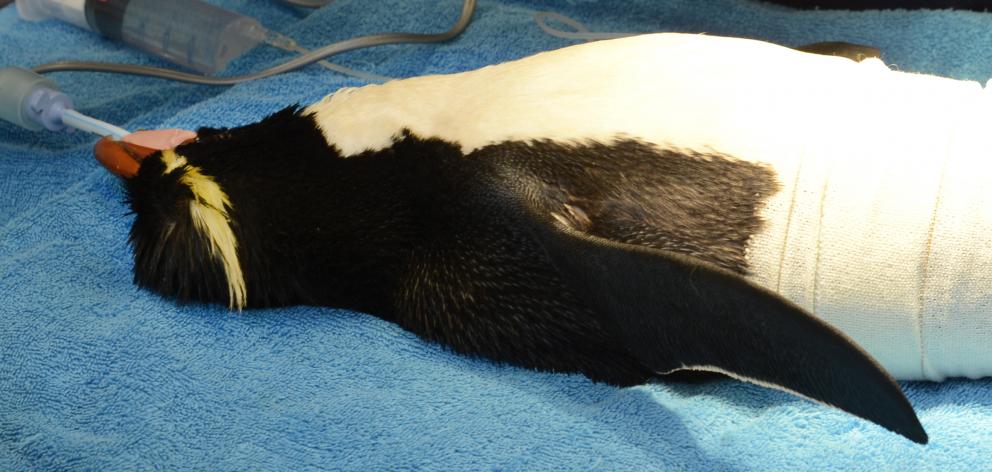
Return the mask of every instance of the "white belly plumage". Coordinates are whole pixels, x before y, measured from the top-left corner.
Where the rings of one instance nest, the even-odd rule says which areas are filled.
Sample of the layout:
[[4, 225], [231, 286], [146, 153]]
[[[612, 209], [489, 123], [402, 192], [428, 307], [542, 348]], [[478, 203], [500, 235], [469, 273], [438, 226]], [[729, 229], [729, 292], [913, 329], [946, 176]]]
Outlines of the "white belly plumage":
[[760, 211], [767, 225], [749, 244], [748, 257], [753, 281], [787, 297], [845, 332], [866, 349], [897, 379], [939, 379], [955, 376], [992, 376], [992, 185], [989, 93], [977, 83], [892, 71], [877, 59], [857, 63], [847, 59], [807, 54], [759, 41], [684, 34], [656, 34], [585, 44], [461, 74], [423, 77], [340, 91], [309, 107], [329, 143], [346, 155], [388, 147], [402, 130], [459, 143], [465, 152], [506, 140], [603, 141], [627, 136], [668, 147], [717, 152], [774, 167], [782, 187]]

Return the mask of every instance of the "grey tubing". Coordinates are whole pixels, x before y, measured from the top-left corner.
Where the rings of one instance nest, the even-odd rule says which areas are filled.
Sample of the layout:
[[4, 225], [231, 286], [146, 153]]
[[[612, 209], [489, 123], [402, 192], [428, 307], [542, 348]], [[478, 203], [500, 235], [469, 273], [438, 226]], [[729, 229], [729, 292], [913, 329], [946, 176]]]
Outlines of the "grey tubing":
[[319, 8], [325, 6], [334, 0], [283, 0], [283, 2], [291, 5], [300, 7], [309, 8]]
[[148, 76], [196, 84], [225, 86], [260, 79], [297, 69], [336, 54], [348, 51], [387, 44], [444, 42], [458, 36], [468, 25], [475, 10], [476, 0], [464, 0], [459, 18], [452, 28], [445, 32], [436, 34], [388, 33], [358, 37], [331, 44], [304, 54], [268, 69], [250, 74], [231, 77], [211, 77], [155, 67], [113, 63], [82, 61], [58, 61], [35, 67], [32, 71], [42, 73], [64, 71], [90, 71]]

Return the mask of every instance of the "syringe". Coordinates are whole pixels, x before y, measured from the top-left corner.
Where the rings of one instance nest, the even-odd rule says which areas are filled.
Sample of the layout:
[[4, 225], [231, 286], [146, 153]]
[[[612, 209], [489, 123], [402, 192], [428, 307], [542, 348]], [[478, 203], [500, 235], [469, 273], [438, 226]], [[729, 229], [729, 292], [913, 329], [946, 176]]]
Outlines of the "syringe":
[[22, 18], [33, 21], [54, 18], [129, 44], [174, 63], [208, 75], [225, 69], [229, 62], [266, 39], [269, 33], [259, 22], [252, 18], [195, 0], [16, 0], [17, 9]]

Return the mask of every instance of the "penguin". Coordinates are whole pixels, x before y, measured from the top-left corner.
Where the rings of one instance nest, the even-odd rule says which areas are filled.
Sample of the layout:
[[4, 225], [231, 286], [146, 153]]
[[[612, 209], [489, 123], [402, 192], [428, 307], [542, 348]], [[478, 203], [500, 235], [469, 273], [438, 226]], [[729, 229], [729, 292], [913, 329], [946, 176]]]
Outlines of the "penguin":
[[[805, 53], [753, 40], [664, 33], [587, 43], [463, 73], [419, 77], [339, 90], [308, 106], [291, 106], [252, 124], [231, 128], [202, 128], [180, 146], [158, 150], [106, 139], [97, 145], [96, 157], [121, 176], [134, 218], [130, 235], [136, 284], [174, 301], [222, 304], [235, 310], [305, 304], [350, 309], [379, 317], [460, 354], [547, 372], [574, 373], [618, 387], [639, 385], [685, 371], [711, 372], [789, 392], [845, 411], [924, 445], [929, 439], [909, 402], [888, 372], [853, 340], [806, 309], [752, 280], [754, 243], [769, 226], [766, 207], [782, 193], [785, 165], [771, 143], [800, 139], [782, 134], [775, 113], [754, 117], [755, 108], [781, 108], [794, 98], [780, 84], [856, 61]], [[782, 102], [747, 93], [755, 82], [782, 92]], [[776, 66], [783, 56], [793, 71]]]

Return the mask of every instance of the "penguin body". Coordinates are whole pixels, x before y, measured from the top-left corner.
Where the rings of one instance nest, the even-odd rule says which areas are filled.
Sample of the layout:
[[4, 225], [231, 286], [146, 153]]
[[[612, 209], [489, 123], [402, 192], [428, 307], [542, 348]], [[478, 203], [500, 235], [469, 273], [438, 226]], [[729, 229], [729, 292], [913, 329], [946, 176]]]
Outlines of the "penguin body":
[[[802, 307], [768, 290], [766, 262], [779, 247], [768, 243], [784, 223], [777, 219], [792, 190], [806, 136], [793, 135], [795, 100], [810, 96], [808, 89], [786, 85], [842, 68], [837, 78], [852, 81], [876, 70], [843, 58], [816, 56], [754, 41], [664, 33], [586, 44], [461, 74], [415, 78], [337, 92], [306, 108], [290, 107], [254, 124], [232, 129], [201, 129], [196, 140], [149, 156], [125, 183], [135, 219], [131, 234], [137, 284], [177, 300], [223, 303], [235, 308], [308, 304], [348, 308], [379, 316], [457, 352], [544, 371], [581, 373], [594, 380], [627, 387], [685, 369], [711, 371], [806, 396], [872, 421], [922, 444], [928, 440], [910, 405], [890, 376], [855, 342]], [[796, 66], [769, 85], [768, 67], [783, 61]], [[719, 49], [721, 62], [698, 52]], [[685, 77], [713, 79], [702, 84]]]

